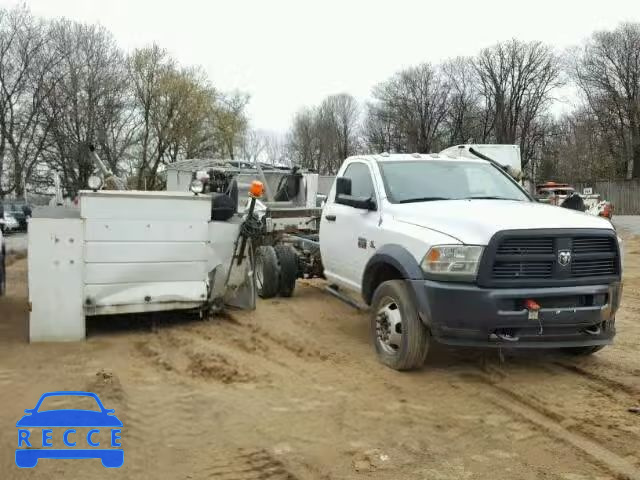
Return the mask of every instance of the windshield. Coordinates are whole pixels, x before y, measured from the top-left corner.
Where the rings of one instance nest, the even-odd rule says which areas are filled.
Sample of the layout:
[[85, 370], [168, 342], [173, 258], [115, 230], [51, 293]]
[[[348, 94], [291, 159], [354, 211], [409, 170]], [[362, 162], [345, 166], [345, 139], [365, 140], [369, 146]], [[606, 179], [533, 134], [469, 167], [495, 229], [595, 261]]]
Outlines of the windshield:
[[489, 163], [468, 161], [436, 160], [418, 161], [392, 161], [379, 163], [388, 200], [393, 203], [405, 203], [436, 200], [471, 199], [489, 199], [529, 201], [525, 193], [510, 179]]

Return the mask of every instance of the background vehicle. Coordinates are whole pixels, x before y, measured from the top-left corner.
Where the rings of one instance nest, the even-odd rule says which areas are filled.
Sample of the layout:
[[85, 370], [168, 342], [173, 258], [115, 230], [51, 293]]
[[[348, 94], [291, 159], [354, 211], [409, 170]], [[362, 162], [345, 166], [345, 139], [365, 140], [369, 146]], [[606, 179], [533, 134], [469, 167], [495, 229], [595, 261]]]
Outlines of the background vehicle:
[[[153, 192], [124, 190], [125, 181], [114, 176], [90, 147], [92, 159], [100, 174], [89, 178], [90, 191], [80, 191], [77, 209], [60, 206], [37, 208], [31, 221], [28, 250], [30, 318], [29, 337], [31, 341], [76, 340], [85, 338], [85, 316], [176, 310], [194, 310], [203, 313], [222, 308], [225, 304], [250, 309], [255, 308], [255, 289], [252, 248], [253, 231], [245, 220], [244, 214], [237, 214], [237, 200], [223, 193], [202, 194], [202, 182], [194, 182], [193, 192]], [[262, 192], [262, 184], [252, 185], [253, 205]], [[221, 202], [232, 207], [221, 215], [217, 207]], [[100, 190], [105, 183], [112, 185], [118, 190]]]
[[28, 221], [32, 214], [32, 208], [26, 201], [22, 200], [9, 200], [4, 202], [4, 213], [8, 214], [14, 218], [18, 223], [18, 227], [20, 230], [27, 231]]
[[613, 215], [613, 206], [610, 202], [602, 200], [600, 195], [589, 192], [580, 194], [572, 187], [568, 184], [549, 181], [542, 184], [536, 185], [536, 197], [539, 202], [554, 205], [562, 206], [564, 201], [572, 195], [579, 195], [584, 203], [584, 211], [592, 215], [604, 217], [610, 220]]
[[520, 180], [522, 176], [522, 168], [520, 147], [516, 145], [482, 144], [465, 144], [450, 147], [440, 152], [441, 155], [452, 158], [490, 159], [497, 164], [516, 180]]
[[[301, 237], [317, 240], [322, 200], [327, 197], [320, 192], [320, 188], [327, 193], [331, 185], [326, 181], [335, 177], [322, 177], [315, 173], [296, 168], [276, 168], [255, 163], [204, 159], [179, 162], [170, 166], [167, 178], [168, 191], [180, 191], [187, 183], [196, 179], [203, 182], [204, 191], [213, 194], [226, 193], [237, 200], [240, 212], [246, 212], [250, 199], [246, 194], [252, 181], [259, 180], [265, 185], [264, 196], [257, 200], [254, 211], [255, 219], [248, 222], [256, 251], [256, 270], [257, 293], [264, 298], [270, 298], [277, 295], [292, 296], [295, 287], [296, 279], [304, 273], [299, 263], [306, 263], [308, 273], [321, 274], [322, 270], [318, 255], [312, 255], [309, 250], [300, 249], [296, 252], [293, 245], [298, 246]], [[234, 207], [226, 202], [212, 207], [219, 213]]]
[[562, 348], [577, 354], [591, 354], [611, 342], [615, 332], [615, 313], [619, 305], [621, 278], [620, 246], [610, 222], [566, 209], [558, 209], [538, 203], [496, 164], [480, 159], [413, 154], [352, 157], [344, 161], [322, 213], [319, 244], [327, 281], [360, 294], [371, 309], [371, 335], [380, 361], [398, 370], [420, 367], [433, 340], [451, 345], [527, 348]]
[[5, 211], [1, 219], [0, 217], [0, 222], [3, 232], [8, 233], [16, 231], [20, 229], [20, 224], [13, 215], [9, 211]]

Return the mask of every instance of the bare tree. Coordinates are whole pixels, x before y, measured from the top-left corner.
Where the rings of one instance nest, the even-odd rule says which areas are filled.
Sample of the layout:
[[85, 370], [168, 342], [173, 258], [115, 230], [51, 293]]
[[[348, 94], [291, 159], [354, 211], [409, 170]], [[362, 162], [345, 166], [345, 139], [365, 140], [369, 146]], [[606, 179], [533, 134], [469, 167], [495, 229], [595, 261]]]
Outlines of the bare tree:
[[491, 132], [490, 114], [482, 103], [479, 86], [479, 79], [473, 65], [473, 59], [468, 57], [457, 57], [444, 63], [442, 67], [449, 89], [449, 95], [447, 103], [447, 111], [444, 123], [448, 145], [468, 143], [485, 143], [489, 140]]
[[394, 119], [393, 112], [389, 111], [385, 106], [373, 103], [367, 103], [366, 112], [363, 127], [363, 137], [366, 144], [366, 148], [370, 153], [391, 152], [398, 152], [406, 150], [404, 137], [400, 127]]
[[101, 27], [82, 24], [64, 20], [53, 22], [51, 33], [52, 48], [62, 57], [52, 72], [55, 78], [52, 87], [43, 104], [44, 115], [49, 126], [49, 135], [47, 151], [47, 161], [50, 167], [60, 171], [65, 189], [72, 194], [83, 188], [94, 167], [88, 160], [87, 149], [89, 144], [97, 144], [100, 148], [108, 146], [108, 151], [100, 152], [108, 161], [112, 169], [117, 171], [121, 148], [113, 144], [114, 141], [129, 143], [132, 137], [117, 130], [122, 128], [121, 117], [128, 107], [124, 101], [126, 82], [123, 56], [110, 33]]
[[359, 107], [357, 101], [353, 96], [344, 93], [327, 97], [322, 103], [320, 107], [320, 111], [325, 114], [329, 124], [329, 128], [333, 130], [333, 139], [338, 159], [342, 160], [356, 153], [358, 148], [359, 142], [358, 132], [359, 128]]
[[579, 87], [584, 94], [591, 111], [596, 115], [603, 131], [612, 133], [617, 139], [622, 155], [625, 160], [627, 178], [640, 177], [640, 23], [623, 23], [615, 30], [594, 33], [581, 52], [576, 55], [576, 60], [573, 66], [573, 73]]
[[214, 122], [213, 118], [217, 100], [216, 92], [210, 85], [204, 73], [198, 68], [179, 68], [177, 62], [170, 57], [167, 52], [156, 45], [134, 51], [128, 61], [129, 77], [133, 86], [133, 95], [135, 106], [135, 116], [139, 125], [139, 160], [136, 166], [136, 182], [137, 188], [153, 189], [159, 187], [158, 173], [162, 165], [174, 162], [182, 158], [192, 158], [213, 150]]
[[260, 158], [265, 150], [267, 145], [267, 139], [263, 132], [253, 129], [248, 129], [245, 133], [242, 142], [241, 150], [244, 159], [252, 162], [256, 162], [260, 161]]
[[136, 182], [138, 189], [143, 185], [145, 173], [148, 168], [152, 158], [156, 156], [157, 147], [154, 141], [154, 110], [160, 94], [160, 85], [161, 77], [168, 71], [174, 68], [173, 62], [169, 57], [168, 53], [155, 44], [151, 46], [136, 50], [131, 55], [128, 60], [128, 74], [133, 90], [133, 96], [135, 104], [135, 112], [140, 129], [138, 150], [140, 159], [136, 162], [137, 178]]
[[[45, 140], [49, 126], [47, 122], [43, 122], [42, 104], [46, 96], [50, 94], [52, 82], [51, 69], [60, 58], [49, 49], [49, 33], [46, 25], [32, 16], [23, 6], [9, 11], [0, 10], [0, 197], [15, 190], [16, 196], [25, 196], [25, 181], [29, 178], [45, 147]], [[12, 176], [5, 189], [1, 180], [6, 177], [8, 167]], [[8, 155], [10, 163], [4, 164]]]
[[344, 159], [358, 152], [360, 148], [359, 106], [355, 98], [347, 94], [337, 94], [325, 98], [317, 108], [301, 110], [294, 118], [293, 126], [289, 135], [288, 148], [292, 160], [307, 168], [311, 168], [323, 174], [332, 174], [336, 172]]
[[[514, 39], [482, 50], [474, 61], [474, 66], [479, 79], [480, 92], [485, 102], [485, 109], [492, 114], [493, 137], [497, 143], [519, 143], [523, 151], [533, 123], [552, 99], [552, 91], [561, 84], [559, 59], [550, 48], [539, 42], [524, 42]], [[530, 159], [524, 155], [523, 168]]]
[[245, 108], [249, 101], [249, 95], [237, 91], [221, 96], [216, 106], [214, 113], [214, 133], [222, 151], [232, 159], [234, 159], [236, 150], [241, 143], [248, 124], [245, 112]]
[[388, 80], [375, 87], [373, 93], [377, 105], [394, 124], [398, 131], [402, 132], [405, 150], [423, 153], [430, 152], [437, 143], [447, 111], [448, 94], [450, 89], [439, 70], [427, 63], [418, 66], [409, 68], [398, 73]]
[[288, 146], [289, 154], [295, 162], [306, 168], [318, 171], [320, 171], [319, 159], [317, 153], [317, 146], [318, 140], [316, 136], [316, 127], [315, 123], [316, 113], [314, 109], [309, 108], [305, 108], [297, 112], [294, 117], [292, 127], [288, 135]]

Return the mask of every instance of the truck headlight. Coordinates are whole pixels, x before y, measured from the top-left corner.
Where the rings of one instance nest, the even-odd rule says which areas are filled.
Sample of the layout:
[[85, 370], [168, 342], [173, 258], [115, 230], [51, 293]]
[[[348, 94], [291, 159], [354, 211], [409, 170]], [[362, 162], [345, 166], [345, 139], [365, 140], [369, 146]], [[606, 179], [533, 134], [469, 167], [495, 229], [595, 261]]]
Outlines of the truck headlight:
[[483, 250], [483, 246], [447, 245], [432, 246], [421, 262], [421, 268], [425, 273], [448, 278], [452, 280], [466, 280], [475, 279], [478, 269]]

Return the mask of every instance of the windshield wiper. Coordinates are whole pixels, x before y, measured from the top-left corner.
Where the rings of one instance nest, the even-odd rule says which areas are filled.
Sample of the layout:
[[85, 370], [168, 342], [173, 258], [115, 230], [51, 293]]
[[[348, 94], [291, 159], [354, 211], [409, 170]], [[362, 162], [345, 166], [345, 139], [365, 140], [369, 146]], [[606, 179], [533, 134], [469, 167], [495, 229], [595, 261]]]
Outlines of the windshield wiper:
[[470, 196], [472, 197], [468, 197], [460, 198], [465, 200], [478, 199], [483, 199], [500, 200], [521, 201], [523, 200], [517, 199], [512, 198], [495, 196]]
[[425, 202], [429, 201], [448, 200], [452, 200], [451, 198], [443, 197], [420, 197], [418, 198], [412, 198], [400, 200], [398, 203], [410, 203]]

